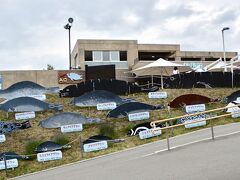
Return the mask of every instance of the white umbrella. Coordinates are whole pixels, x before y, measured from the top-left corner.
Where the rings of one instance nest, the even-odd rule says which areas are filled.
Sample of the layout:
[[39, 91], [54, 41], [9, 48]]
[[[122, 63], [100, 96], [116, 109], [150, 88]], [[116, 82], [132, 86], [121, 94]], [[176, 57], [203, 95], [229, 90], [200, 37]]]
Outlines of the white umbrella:
[[178, 69], [180, 72], [187, 71], [191, 70], [191, 68], [187, 66], [180, 64], [175, 63], [165, 60], [161, 58], [151, 63], [139, 68], [135, 69], [134, 68], [131, 72], [135, 73], [137, 76], [146, 75], [151, 75], [153, 78], [153, 75], [161, 75], [161, 86], [163, 90], [163, 75], [168, 76], [172, 75], [173, 74], [168, 72], [170, 69], [172, 73], [174, 67], [178, 67]]

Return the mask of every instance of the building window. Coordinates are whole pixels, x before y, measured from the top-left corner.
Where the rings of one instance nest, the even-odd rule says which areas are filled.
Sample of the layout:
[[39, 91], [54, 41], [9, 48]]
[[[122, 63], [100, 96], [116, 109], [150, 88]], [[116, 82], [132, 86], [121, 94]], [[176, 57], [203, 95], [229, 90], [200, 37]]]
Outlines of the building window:
[[110, 55], [109, 51], [102, 51], [102, 61], [110, 61]]
[[181, 61], [201, 61], [201, 58], [183, 58], [182, 56]]
[[127, 51], [120, 51], [120, 61], [127, 61]]
[[93, 61], [97, 62], [106, 61], [116, 62], [121, 61], [127, 61], [127, 51], [85, 51], [85, 61]]
[[170, 52], [154, 52], [148, 51], [144, 52], [146, 51], [143, 52], [139, 51], [138, 53], [139, 61], [154, 61], [160, 59], [158, 58], [162, 58], [166, 60], [170, 59], [171, 61], [171, 56], [175, 53], [168, 51]]
[[85, 61], [93, 61], [92, 51], [85, 51]]
[[119, 61], [120, 60], [119, 51], [110, 51], [110, 57], [111, 61]]
[[102, 51], [94, 51], [92, 52], [93, 54], [93, 61], [102, 61]]

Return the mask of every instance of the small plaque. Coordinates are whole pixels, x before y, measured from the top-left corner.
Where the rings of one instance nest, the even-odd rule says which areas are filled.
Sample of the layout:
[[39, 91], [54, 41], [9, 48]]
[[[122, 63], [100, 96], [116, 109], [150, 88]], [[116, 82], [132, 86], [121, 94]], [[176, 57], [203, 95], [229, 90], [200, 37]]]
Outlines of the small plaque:
[[83, 125], [81, 124], [69, 124], [71, 125], [67, 125], [61, 126], [61, 132], [64, 133], [74, 132], [78, 132], [83, 130]]
[[109, 148], [108, 147], [107, 141], [101, 141], [92, 143], [84, 144], [83, 148], [84, 152], [90, 152], [97, 151], [105, 149]]
[[6, 138], [4, 134], [0, 134], [0, 143], [2, 143], [6, 141]]
[[167, 98], [167, 92], [149, 92], [148, 95], [149, 98], [152, 99], [163, 99]]
[[240, 109], [238, 108], [239, 109], [235, 111], [235, 110], [230, 113], [232, 114], [231, 117], [234, 118], [239, 118], [240, 116]]
[[161, 135], [162, 133], [161, 128], [152, 128], [152, 129], [141, 131], [139, 133], [139, 138], [141, 139], [145, 139]]
[[37, 156], [37, 161], [39, 162], [43, 162], [55, 160], [59, 160], [62, 159], [62, 152], [60, 151], [50, 151], [52, 152], [48, 152], [38, 153]]
[[[10, 160], [6, 160], [7, 169], [10, 169], [18, 167], [18, 160], [16, 159], [8, 159]], [[5, 162], [4, 161], [0, 161], [0, 170], [4, 170], [5, 168]]]
[[103, 103], [97, 104], [97, 110], [112, 110], [116, 108], [117, 106], [115, 102], [110, 102], [106, 103]]
[[20, 120], [31, 119], [36, 117], [35, 112], [24, 112], [22, 113], [17, 113], [15, 114], [15, 118], [16, 120]]
[[206, 121], [201, 121], [200, 120], [205, 120], [205, 118], [199, 117], [189, 120], [186, 120], [185, 123], [193, 122], [194, 121], [198, 121], [199, 120], [200, 122], [190, 123], [192, 124], [187, 124], [186, 123], [185, 128], [192, 128], [196, 127], [205, 126], [206, 125]]
[[205, 108], [206, 110], [205, 104], [198, 104], [194, 105], [188, 105], [185, 107], [186, 113], [190, 113], [199, 112], [205, 111]]
[[141, 112], [137, 113], [134, 113], [128, 114], [128, 117], [129, 121], [132, 121], [145, 120], [150, 118], [150, 113], [148, 112]]

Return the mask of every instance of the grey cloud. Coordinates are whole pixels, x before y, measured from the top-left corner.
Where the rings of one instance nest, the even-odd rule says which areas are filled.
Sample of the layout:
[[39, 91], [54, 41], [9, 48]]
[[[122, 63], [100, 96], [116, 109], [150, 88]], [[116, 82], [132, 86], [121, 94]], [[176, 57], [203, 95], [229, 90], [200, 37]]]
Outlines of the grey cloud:
[[[67, 22], [67, 17], [74, 17], [72, 36], [77, 38], [72, 40], [73, 45], [78, 37], [87, 39], [90, 37], [102, 38], [105, 34], [107, 39], [109, 37], [116, 39], [126, 38], [133, 39], [138, 39], [141, 34], [148, 28], [161, 28], [164, 34], [157, 35], [153, 42], [160, 43], [164, 42], [180, 43], [189, 50], [198, 50], [219, 49], [219, 29], [221, 29], [221, 25], [227, 23], [230, 27], [236, 20], [239, 11], [237, 7], [233, 5], [227, 7], [227, 9], [222, 6], [218, 7], [218, 1], [215, 2], [216, 10], [224, 12], [211, 21], [202, 19], [195, 22], [191, 22], [182, 33], [178, 33], [178, 27], [176, 27], [176, 33], [168, 31], [164, 26], [164, 22], [169, 21], [173, 18], [189, 18], [200, 13], [188, 7], [188, 1], [179, 2], [164, 10], [156, 9], [155, 5], [160, 0], [123, 0], [119, 1], [113, 0], [45, 0], [38, 1], [28, 0], [16, 0], [12, 1], [2, 0], [0, 8], [0, 21], [1, 25], [0, 48], [0, 69], [8, 69], [9, 67], [17, 69], [29, 66], [41, 69], [45, 67], [47, 63], [53, 64], [57, 68], [66, 68], [68, 60], [67, 51], [67, 32], [63, 27]], [[139, 22], [135, 24], [128, 24], [123, 18], [129, 11], [139, 17]], [[239, 47], [236, 39], [239, 35], [234, 36], [229, 36], [229, 40], [235, 44], [227, 47], [235, 49]], [[30, 51], [35, 48], [39, 50], [40, 52], [29, 52], [31, 55], [22, 52]], [[51, 53], [53, 46], [55, 51], [59, 50], [60, 53]], [[207, 2], [198, 1], [205, 4]], [[41, 51], [47, 51], [41, 54]]]
[[238, 15], [240, 12], [238, 9], [237, 11], [234, 9], [228, 9], [220, 13], [219, 14], [212, 22], [212, 23], [217, 24], [225, 24], [235, 20], [238, 16]]

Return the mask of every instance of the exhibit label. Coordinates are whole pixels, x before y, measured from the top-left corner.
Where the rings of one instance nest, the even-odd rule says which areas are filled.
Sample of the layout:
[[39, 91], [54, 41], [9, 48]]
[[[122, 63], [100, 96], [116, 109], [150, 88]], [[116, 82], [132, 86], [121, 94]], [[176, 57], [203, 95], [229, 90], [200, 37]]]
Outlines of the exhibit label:
[[97, 104], [97, 110], [112, 110], [116, 108], [117, 106], [115, 102], [110, 102], [106, 103], [103, 103]]
[[148, 112], [141, 112], [137, 113], [134, 113], [128, 114], [128, 117], [129, 121], [135, 121], [149, 119], [150, 117], [150, 113]]
[[84, 152], [88, 152], [97, 151], [105, 149], [109, 148], [108, 147], [107, 141], [101, 141], [92, 143], [84, 144], [83, 148]]
[[149, 92], [148, 95], [149, 98], [152, 99], [163, 99], [167, 98], [167, 92]]
[[232, 114], [231, 117], [234, 118], [239, 118], [240, 116], [240, 109], [236, 110], [235, 110], [230, 113]]
[[35, 112], [24, 112], [22, 113], [17, 113], [15, 114], [15, 118], [16, 120], [20, 120], [31, 119], [36, 117]]
[[141, 131], [139, 133], [139, 138], [141, 139], [145, 139], [161, 135], [162, 133], [161, 128], [152, 128], [152, 129]]
[[200, 121], [201, 120], [205, 120], [205, 118], [201, 117], [197, 117], [197, 118], [190, 120], [186, 120], [185, 123], [190, 123], [190, 122], [197, 121], [199, 120], [200, 122], [191, 123], [191, 124], [186, 124], [185, 127], [186, 128], [192, 128], [196, 127], [205, 126], [206, 125], [206, 121]]
[[74, 132], [78, 132], [83, 130], [83, 125], [81, 124], [69, 124], [71, 125], [67, 125], [61, 126], [61, 132], [64, 133]]
[[206, 110], [205, 104], [198, 104], [194, 105], [188, 105], [185, 107], [186, 113], [190, 113], [199, 112], [205, 111], [205, 108]]
[[49, 152], [39, 153], [37, 155], [37, 161], [40, 162], [44, 162], [49, 161], [62, 159], [62, 152], [60, 151], [53, 151]]
[[[10, 169], [18, 167], [18, 160], [16, 159], [8, 159], [10, 160], [6, 160], [7, 169]], [[0, 161], [0, 170], [4, 170], [5, 168], [5, 162], [4, 161]]]
[[0, 134], [0, 143], [2, 143], [6, 141], [6, 138], [4, 134]]
[[44, 94], [42, 95], [28, 95], [28, 97], [30, 97], [43, 101], [47, 100], [46, 99], [46, 95]]

